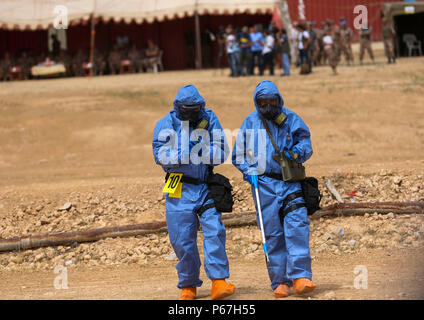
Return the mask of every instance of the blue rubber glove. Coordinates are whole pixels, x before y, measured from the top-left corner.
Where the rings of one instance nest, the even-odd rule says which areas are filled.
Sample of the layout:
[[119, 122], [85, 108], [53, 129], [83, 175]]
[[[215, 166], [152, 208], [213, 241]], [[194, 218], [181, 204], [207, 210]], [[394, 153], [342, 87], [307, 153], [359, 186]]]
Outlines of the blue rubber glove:
[[287, 152], [286, 150], [285, 155], [288, 159], [294, 161], [292, 160], [297, 160], [299, 153], [298, 149], [295, 146], [291, 151], [296, 154], [295, 158], [294, 159], [288, 150]]
[[251, 174], [247, 176], [247, 179], [249, 183], [253, 186], [255, 187], [253, 188], [258, 188], [258, 175], [254, 174]]

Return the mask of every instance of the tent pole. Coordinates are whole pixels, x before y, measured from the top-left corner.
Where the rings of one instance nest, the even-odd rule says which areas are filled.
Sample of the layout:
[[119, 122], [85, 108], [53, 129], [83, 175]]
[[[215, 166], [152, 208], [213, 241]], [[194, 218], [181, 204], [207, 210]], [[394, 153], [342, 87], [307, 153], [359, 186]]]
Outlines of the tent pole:
[[280, 0], [279, 6], [278, 7], [280, 15], [280, 16], [283, 26], [287, 32], [287, 36], [290, 42], [291, 55], [293, 58], [297, 55], [295, 54], [296, 48], [296, 44], [292, 37], [294, 33], [293, 31], [293, 27], [291, 21], [289, 10], [289, 8], [286, 0]]
[[95, 36], [95, 23], [94, 14], [91, 14], [91, 29], [90, 48], [90, 62], [91, 66], [90, 71], [90, 77], [92, 77], [94, 72], [94, 54]]
[[197, 9], [197, 2], [196, 0], [195, 7], [194, 17], [195, 19], [195, 45], [197, 57], [196, 60], [196, 69], [201, 69], [202, 67], [202, 54], [201, 41], [200, 28], [199, 17]]

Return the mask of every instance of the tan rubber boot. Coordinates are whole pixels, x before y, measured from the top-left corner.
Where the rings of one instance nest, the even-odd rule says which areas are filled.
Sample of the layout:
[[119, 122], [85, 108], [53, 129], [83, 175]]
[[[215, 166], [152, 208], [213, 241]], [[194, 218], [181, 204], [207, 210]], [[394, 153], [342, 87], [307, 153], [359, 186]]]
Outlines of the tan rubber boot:
[[179, 300], [194, 300], [196, 296], [196, 287], [183, 287], [180, 293]]
[[228, 283], [223, 279], [214, 279], [216, 280], [212, 280], [211, 299], [215, 300], [220, 299], [222, 299], [231, 295], [235, 292], [235, 290], [236, 286], [234, 284]]
[[299, 295], [311, 292], [315, 289], [316, 285], [312, 283], [309, 279], [304, 278], [300, 278], [298, 279], [294, 279], [293, 284], [293, 291], [294, 293]]
[[289, 296], [290, 294], [290, 287], [288, 285], [284, 284], [280, 284], [274, 291], [274, 296], [278, 298], [284, 298]]

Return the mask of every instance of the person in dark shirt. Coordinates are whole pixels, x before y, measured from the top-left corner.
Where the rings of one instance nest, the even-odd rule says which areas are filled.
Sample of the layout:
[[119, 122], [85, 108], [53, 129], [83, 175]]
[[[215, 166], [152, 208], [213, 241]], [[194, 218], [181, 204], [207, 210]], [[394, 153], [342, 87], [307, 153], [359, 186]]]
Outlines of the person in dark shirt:
[[290, 74], [290, 49], [289, 38], [287, 37], [287, 33], [285, 29], [282, 30], [282, 31], [277, 34], [277, 37], [279, 45], [281, 55], [282, 59], [283, 72], [280, 76], [289, 76]]
[[242, 31], [239, 38], [240, 55], [239, 64], [240, 75], [245, 76], [247, 72], [249, 72], [250, 68], [251, 52], [250, 48], [251, 46], [251, 41], [248, 27], [244, 26], [241, 31]]

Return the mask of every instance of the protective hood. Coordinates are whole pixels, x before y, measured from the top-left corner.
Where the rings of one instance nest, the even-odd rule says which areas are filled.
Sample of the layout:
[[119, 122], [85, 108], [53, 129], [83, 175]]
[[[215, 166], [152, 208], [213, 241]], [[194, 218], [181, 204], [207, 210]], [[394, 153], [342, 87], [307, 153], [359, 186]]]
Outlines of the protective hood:
[[179, 118], [179, 111], [178, 107], [182, 105], [189, 105], [200, 104], [202, 105], [202, 109], [200, 113], [200, 117], [206, 116], [205, 115], [205, 102], [204, 98], [200, 95], [197, 89], [192, 85], [188, 85], [179, 89], [173, 103], [174, 107], [174, 109], [178, 118]]
[[271, 81], [267, 80], [262, 80], [257, 86], [254, 92], [254, 103], [257, 111], [259, 112], [259, 108], [256, 99], [259, 98], [272, 98], [279, 97], [280, 99], [280, 103], [279, 107], [280, 109], [280, 113], [283, 112], [284, 101], [278, 89], [275, 84]]

